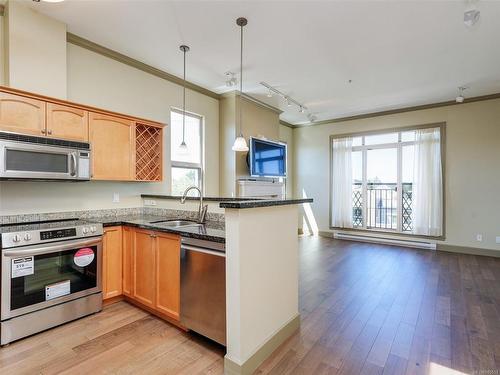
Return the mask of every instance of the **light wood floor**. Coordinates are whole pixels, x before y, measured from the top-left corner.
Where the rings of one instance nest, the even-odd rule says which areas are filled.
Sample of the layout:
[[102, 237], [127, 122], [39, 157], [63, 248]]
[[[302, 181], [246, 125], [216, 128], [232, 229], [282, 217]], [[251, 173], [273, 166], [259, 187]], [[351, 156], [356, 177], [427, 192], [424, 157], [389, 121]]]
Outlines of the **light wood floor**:
[[[500, 259], [358, 243], [314, 237], [301, 237], [300, 291], [301, 329], [278, 349], [258, 370], [257, 374], [371, 374], [499, 374], [500, 364]], [[120, 302], [106, 308], [100, 313], [14, 343], [0, 350], [0, 374], [223, 374], [223, 351], [218, 345], [195, 335], [187, 334], [124, 302]]]

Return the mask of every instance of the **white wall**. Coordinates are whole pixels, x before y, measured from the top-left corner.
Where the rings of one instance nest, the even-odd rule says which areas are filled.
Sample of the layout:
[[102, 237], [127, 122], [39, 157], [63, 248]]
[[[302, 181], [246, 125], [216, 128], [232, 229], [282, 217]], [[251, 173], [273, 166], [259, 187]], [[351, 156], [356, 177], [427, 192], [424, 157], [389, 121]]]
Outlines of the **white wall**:
[[9, 86], [23, 90], [36, 92], [45, 95], [65, 99], [66, 95], [66, 25], [39, 13], [15, 1], [11, 1], [6, 3], [5, 12], [5, 21], [8, 26], [5, 36], [5, 46], [4, 51], [6, 58], [6, 67], [5, 81]]
[[[500, 164], [500, 99], [484, 101], [377, 117], [294, 129], [295, 157], [295, 194], [299, 196], [306, 195], [313, 199], [311, 221], [316, 222], [320, 231], [329, 231], [329, 170], [330, 166], [329, 153], [329, 135], [340, 134], [441, 122], [446, 122], [446, 163], [445, 167], [446, 223], [446, 244], [500, 250], [500, 244], [495, 244], [495, 237], [500, 235]], [[483, 235], [483, 242], [475, 241], [478, 233]]]
[[226, 276], [227, 358], [239, 365], [244, 363], [271, 338], [298, 315], [298, 242], [296, 228], [297, 205], [244, 209], [226, 209]]
[[[168, 123], [171, 106], [182, 107], [182, 90], [179, 86], [113, 60], [68, 43], [67, 48], [67, 64], [68, 100]], [[99, 182], [71, 183], [26, 182], [0, 181], [0, 214], [65, 211], [79, 209], [96, 209], [141, 206], [140, 194], [155, 193], [170, 194], [170, 131], [168, 126], [165, 130], [164, 146], [164, 183]], [[216, 99], [188, 90], [186, 107], [189, 111], [205, 116], [205, 140], [206, 194], [214, 196], [219, 195], [219, 168], [218, 157], [213, 157], [219, 153], [219, 103]], [[113, 192], [120, 192], [121, 202], [117, 204], [112, 202]]]

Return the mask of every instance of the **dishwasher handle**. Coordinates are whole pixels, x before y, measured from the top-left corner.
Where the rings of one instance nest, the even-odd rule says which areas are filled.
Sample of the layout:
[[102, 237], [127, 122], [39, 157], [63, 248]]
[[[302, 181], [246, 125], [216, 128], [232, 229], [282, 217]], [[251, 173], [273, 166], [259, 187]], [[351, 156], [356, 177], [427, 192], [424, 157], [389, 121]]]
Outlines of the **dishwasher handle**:
[[225, 258], [225, 254], [224, 252], [216, 251], [198, 247], [182, 244], [181, 247], [181, 249], [198, 252], [216, 256], [223, 257]]

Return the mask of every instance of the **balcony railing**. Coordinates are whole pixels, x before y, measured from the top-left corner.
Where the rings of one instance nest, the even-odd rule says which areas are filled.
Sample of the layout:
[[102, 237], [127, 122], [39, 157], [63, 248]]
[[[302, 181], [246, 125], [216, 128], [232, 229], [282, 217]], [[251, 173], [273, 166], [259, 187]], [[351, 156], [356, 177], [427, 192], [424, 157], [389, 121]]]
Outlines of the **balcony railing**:
[[[374, 228], [396, 230], [398, 229], [398, 200], [400, 199], [397, 190], [397, 184], [391, 183], [368, 183], [366, 191], [366, 217], [364, 218], [363, 211], [364, 207], [363, 200], [363, 192], [361, 183], [353, 183], [353, 227], [363, 227], [366, 219], [366, 228]], [[402, 186], [401, 206], [401, 230], [409, 233], [412, 229], [411, 209], [412, 201], [412, 183], [403, 183]]]

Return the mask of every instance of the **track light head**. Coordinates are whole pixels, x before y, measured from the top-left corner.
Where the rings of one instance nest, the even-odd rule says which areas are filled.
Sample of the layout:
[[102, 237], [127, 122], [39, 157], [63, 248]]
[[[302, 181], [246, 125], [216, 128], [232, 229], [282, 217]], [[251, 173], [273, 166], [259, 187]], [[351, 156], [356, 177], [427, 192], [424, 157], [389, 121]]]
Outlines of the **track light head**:
[[455, 98], [456, 103], [463, 103], [465, 99], [464, 95], [464, 91], [468, 88], [466, 87], [462, 86], [458, 88], [459, 90], [459, 95]]
[[304, 110], [303, 106], [300, 106], [299, 108], [299, 112], [302, 113], [304, 113], [305, 110]]
[[268, 96], [269, 98], [273, 97], [273, 93], [272, 90], [269, 89], [267, 94], [267, 98]]
[[292, 104], [289, 98], [287, 97], [285, 97], [286, 105], [289, 107], [293, 106], [292, 105]]

